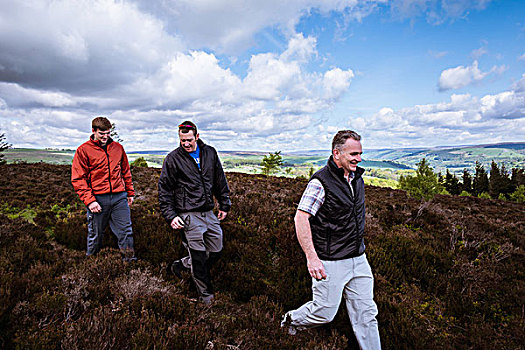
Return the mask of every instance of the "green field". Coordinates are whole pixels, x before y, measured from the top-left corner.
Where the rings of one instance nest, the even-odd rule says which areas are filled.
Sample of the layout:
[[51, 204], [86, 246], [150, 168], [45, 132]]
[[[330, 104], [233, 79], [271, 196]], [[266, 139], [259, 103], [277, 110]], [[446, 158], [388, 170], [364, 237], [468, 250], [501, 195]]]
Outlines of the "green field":
[[75, 151], [71, 150], [31, 149], [21, 148], [7, 149], [4, 154], [6, 159], [7, 163], [18, 163], [22, 162], [31, 163], [36, 163], [41, 162], [55, 164], [70, 164], [72, 160]]

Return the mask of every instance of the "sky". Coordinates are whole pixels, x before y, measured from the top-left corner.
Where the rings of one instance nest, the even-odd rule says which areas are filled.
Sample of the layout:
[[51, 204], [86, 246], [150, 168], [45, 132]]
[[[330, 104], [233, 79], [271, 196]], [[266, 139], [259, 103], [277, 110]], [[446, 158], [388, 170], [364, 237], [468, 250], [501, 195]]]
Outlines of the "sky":
[[364, 149], [447, 146], [525, 141], [525, 0], [511, 0], [145, 0], [0, 0], [0, 131], [14, 147], [74, 149], [90, 137], [92, 118], [104, 115], [114, 122], [126, 151], [171, 150], [178, 146], [177, 126], [186, 119], [197, 123], [201, 139], [219, 150], [286, 152], [330, 148], [332, 136], [339, 130], [350, 129], [361, 134]]

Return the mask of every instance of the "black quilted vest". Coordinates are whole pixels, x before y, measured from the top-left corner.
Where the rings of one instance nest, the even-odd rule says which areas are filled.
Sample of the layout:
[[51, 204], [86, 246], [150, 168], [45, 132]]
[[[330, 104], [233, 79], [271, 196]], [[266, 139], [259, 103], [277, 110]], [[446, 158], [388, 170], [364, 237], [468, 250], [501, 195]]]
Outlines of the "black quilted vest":
[[312, 177], [318, 179], [323, 185], [325, 192], [325, 201], [314, 217], [310, 217], [310, 224], [312, 232], [312, 237], [315, 249], [320, 259], [325, 260], [339, 260], [358, 256], [364, 253], [365, 249], [364, 241], [365, 213], [365, 203], [364, 184], [362, 176], [365, 169], [358, 167], [351, 185], [354, 189], [353, 194], [347, 181], [344, 177], [344, 170], [336, 165], [331, 155], [328, 161], [327, 165], [315, 173]]

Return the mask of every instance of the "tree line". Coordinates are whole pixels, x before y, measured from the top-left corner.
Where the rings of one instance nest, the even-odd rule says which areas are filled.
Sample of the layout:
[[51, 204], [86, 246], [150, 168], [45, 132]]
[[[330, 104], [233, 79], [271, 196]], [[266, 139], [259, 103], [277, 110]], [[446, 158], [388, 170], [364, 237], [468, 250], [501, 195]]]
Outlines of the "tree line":
[[504, 200], [510, 200], [518, 202], [525, 202], [525, 169], [519, 168], [512, 168], [509, 172], [503, 163], [500, 167], [495, 161], [492, 161], [490, 172], [486, 171], [480, 162], [476, 162], [475, 171], [473, 175], [465, 168], [460, 178], [447, 169], [445, 176], [440, 173], [436, 174], [424, 157], [417, 165], [416, 175], [411, 175], [401, 176], [399, 180], [399, 188], [405, 190], [413, 197], [418, 198], [430, 199], [437, 194], [445, 194], [467, 196], [472, 196]]

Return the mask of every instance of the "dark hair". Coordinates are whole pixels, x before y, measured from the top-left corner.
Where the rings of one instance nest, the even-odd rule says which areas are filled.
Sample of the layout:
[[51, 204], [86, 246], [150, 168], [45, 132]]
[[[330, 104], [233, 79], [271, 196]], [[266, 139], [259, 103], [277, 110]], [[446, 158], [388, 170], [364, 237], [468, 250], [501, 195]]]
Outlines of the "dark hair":
[[110, 121], [105, 117], [97, 117], [93, 119], [92, 124], [92, 129], [96, 131], [98, 130], [105, 131], [110, 130], [112, 127], [112, 125]]
[[337, 133], [334, 137], [332, 143], [332, 151], [335, 149], [341, 150], [342, 147], [349, 138], [351, 138], [357, 141], [361, 141], [361, 136], [354, 131], [350, 130], [341, 130], [337, 132]]
[[178, 125], [179, 129], [179, 131], [181, 131], [184, 133], [188, 133], [190, 129], [194, 131], [194, 136], [198, 135], [197, 134], [197, 128], [195, 124], [193, 122], [189, 121], [185, 121]]

